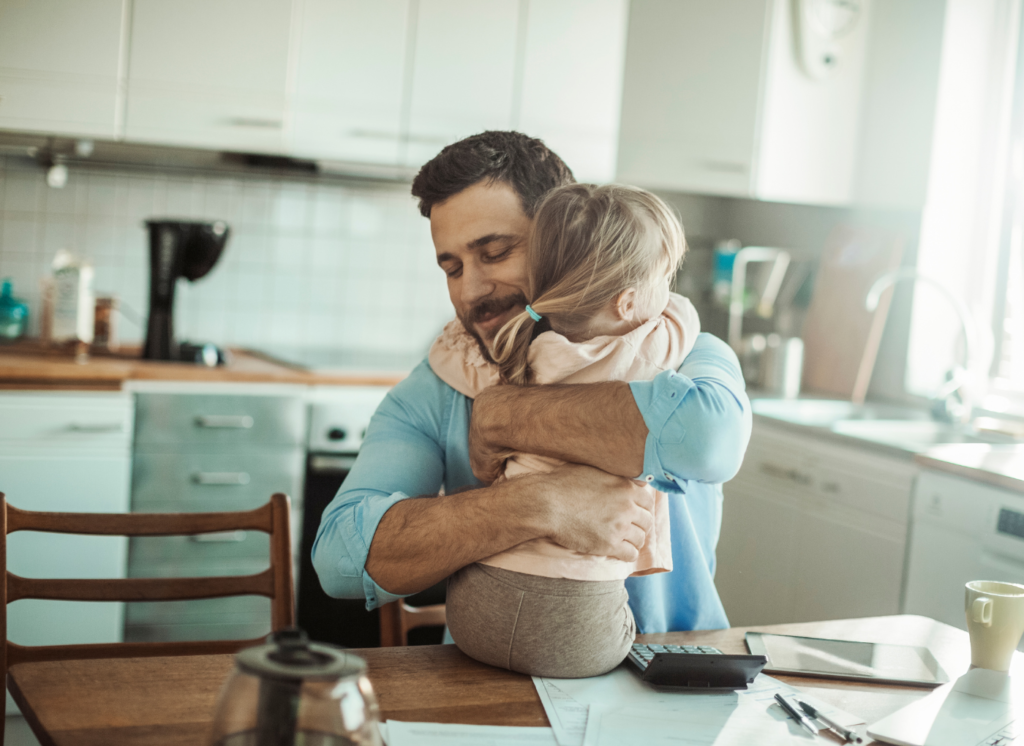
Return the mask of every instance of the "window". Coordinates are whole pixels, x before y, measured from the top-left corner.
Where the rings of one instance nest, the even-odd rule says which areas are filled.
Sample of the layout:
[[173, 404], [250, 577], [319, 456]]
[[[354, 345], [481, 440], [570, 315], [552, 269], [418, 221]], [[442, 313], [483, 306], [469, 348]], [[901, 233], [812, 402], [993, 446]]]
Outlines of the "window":
[[[1022, 0], [947, 0], [928, 188], [918, 252], [918, 271], [942, 284], [965, 301], [974, 318], [976, 342], [972, 368], [975, 403], [985, 390], [996, 399], [982, 403], [987, 408], [1024, 413], [1024, 264], [1022, 244], [1024, 233], [1024, 78], [1020, 45]], [[928, 397], [940, 388], [950, 370], [964, 361], [959, 321], [942, 295], [920, 284], [915, 289], [906, 382], [909, 393]]]

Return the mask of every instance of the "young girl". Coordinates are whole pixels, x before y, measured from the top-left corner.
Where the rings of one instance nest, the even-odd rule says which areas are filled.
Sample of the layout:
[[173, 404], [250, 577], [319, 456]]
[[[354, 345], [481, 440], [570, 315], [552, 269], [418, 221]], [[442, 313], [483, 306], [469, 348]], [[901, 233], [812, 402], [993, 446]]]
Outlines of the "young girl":
[[[492, 354], [497, 365], [486, 360], [459, 321], [450, 322], [432, 348], [428, 359], [436, 375], [469, 398], [496, 383], [535, 384], [648, 380], [665, 370], [678, 368], [693, 345], [700, 325], [691, 303], [668, 288], [686, 250], [682, 227], [670, 209], [655, 195], [633, 187], [574, 184], [554, 189], [539, 206], [528, 250], [529, 306], [497, 333]], [[672, 570], [667, 495], [656, 492], [654, 522], [636, 563], [578, 553], [546, 539], [535, 539], [457, 571], [448, 581], [447, 620], [453, 639], [463, 652], [484, 663], [528, 674], [566, 678], [594, 676], [614, 668], [625, 658], [635, 637], [635, 626], [624, 583], [626, 577]], [[507, 460], [503, 478], [553, 469], [563, 462], [538, 455], [516, 454]]]

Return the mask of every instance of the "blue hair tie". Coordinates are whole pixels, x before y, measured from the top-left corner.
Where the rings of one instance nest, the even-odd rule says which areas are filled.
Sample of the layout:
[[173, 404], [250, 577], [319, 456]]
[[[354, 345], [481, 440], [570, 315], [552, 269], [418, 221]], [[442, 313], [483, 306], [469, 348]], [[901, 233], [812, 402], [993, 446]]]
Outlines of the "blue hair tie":
[[534, 322], [541, 322], [542, 316], [532, 309], [530, 305], [526, 305], [525, 309]]

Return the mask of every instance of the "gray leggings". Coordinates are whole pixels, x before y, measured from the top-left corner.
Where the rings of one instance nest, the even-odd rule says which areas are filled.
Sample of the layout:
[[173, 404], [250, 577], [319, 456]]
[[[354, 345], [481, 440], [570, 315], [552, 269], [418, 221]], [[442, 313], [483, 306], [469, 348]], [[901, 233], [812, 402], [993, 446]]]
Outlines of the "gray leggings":
[[635, 637], [636, 629], [623, 581], [581, 581], [528, 575], [476, 563], [468, 566], [449, 577], [446, 604], [449, 631], [458, 647], [469, 656], [486, 664], [526, 674], [558, 678], [578, 678], [600, 675], [616, 667], [626, 656]]

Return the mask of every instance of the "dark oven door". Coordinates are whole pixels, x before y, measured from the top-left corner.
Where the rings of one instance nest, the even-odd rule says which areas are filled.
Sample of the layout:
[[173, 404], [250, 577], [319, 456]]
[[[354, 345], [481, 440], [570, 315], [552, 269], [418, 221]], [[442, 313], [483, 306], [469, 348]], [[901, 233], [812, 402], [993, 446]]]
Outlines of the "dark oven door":
[[[307, 461], [304, 501], [301, 556], [298, 581], [297, 614], [298, 625], [314, 640], [349, 647], [377, 647], [380, 643], [379, 610], [366, 611], [364, 599], [334, 599], [324, 593], [312, 563], [311, 552], [323, 511], [335, 497], [355, 460], [355, 455], [309, 454]], [[406, 600], [411, 604], [417, 606], [444, 602], [445, 583], [441, 583]], [[444, 629], [438, 627], [413, 630], [409, 634], [410, 644], [439, 644], [442, 639]]]

